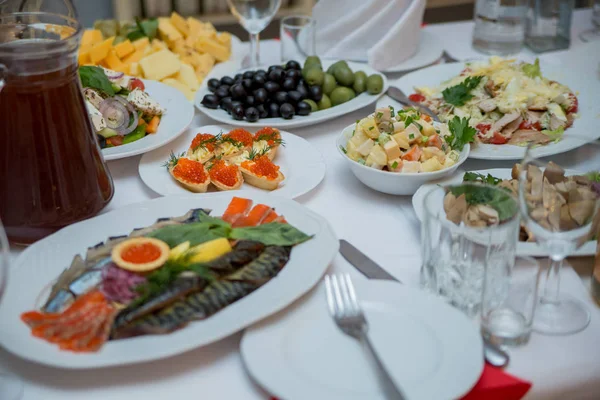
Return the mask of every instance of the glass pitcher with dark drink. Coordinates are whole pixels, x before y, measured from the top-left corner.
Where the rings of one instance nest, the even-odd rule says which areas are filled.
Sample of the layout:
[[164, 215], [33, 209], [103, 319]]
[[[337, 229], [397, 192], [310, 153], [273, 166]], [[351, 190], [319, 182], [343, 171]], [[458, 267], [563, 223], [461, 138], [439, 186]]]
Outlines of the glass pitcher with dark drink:
[[[78, 76], [77, 51], [83, 29], [74, 17], [47, 12], [26, 11], [0, 15], [0, 215], [10, 241], [19, 244], [29, 244], [46, 236], [65, 226], [93, 216], [106, 206], [113, 195], [113, 182], [105, 164], [88, 115]], [[73, 10], [70, 1], [66, 1], [69, 10]]]

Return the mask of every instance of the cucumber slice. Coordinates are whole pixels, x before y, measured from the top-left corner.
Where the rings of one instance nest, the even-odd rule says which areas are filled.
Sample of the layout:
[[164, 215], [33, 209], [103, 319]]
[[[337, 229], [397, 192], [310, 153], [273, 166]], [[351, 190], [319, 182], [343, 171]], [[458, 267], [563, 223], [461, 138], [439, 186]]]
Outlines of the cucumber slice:
[[118, 134], [118, 132], [112, 129], [107, 127], [96, 133], [106, 139], [119, 135]]

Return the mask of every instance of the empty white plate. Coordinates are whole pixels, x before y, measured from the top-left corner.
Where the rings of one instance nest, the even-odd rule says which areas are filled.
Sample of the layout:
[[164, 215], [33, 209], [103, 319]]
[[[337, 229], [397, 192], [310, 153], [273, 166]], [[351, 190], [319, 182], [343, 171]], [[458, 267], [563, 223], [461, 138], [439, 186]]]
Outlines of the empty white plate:
[[[380, 356], [397, 385], [401, 387], [408, 399], [456, 399], [467, 393], [477, 381], [483, 369], [483, 347], [478, 327], [476, 323], [438, 298], [425, 292], [393, 282], [379, 281], [355, 281], [358, 296], [369, 323], [369, 333]], [[378, 385], [375, 369], [359, 342], [343, 334], [337, 327], [328, 313], [324, 288], [322, 284], [292, 308], [273, 316], [247, 329], [241, 343], [241, 351], [244, 362], [251, 376], [271, 394], [285, 400], [307, 399], [349, 400], [360, 399], [376, 400], [385, 398]]]

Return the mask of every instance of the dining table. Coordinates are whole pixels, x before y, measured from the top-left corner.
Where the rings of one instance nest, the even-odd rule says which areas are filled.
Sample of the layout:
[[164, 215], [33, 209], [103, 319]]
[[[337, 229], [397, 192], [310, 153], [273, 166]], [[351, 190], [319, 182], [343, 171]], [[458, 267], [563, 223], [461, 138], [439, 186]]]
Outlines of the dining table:
[[[36, 364], [21, 359], [0, 348], [0, 372], [7, 371], [19, 377], [24, 383], [23, 400], [130, 400], [203, 399], [269, 400], [270, 395], [251, 379], [245, 368], [239, 349], [243, 331], [215, 343], [169, 358], [138, 364], [90, 370], [63, 370]], [[394, 276], [407, 285], [418, 286], [421, 262], [420, 243], [420, 224], [413, 210], [410, 196], [394, 196], [377, 192], [365, 186], [356, 179], [336, 149], [335, 140], [343, 128], [370, 113], [373, 109], [365, 108], [323, 123], [290, 131], [304, 138], [323, 154], [327, 168], [324, 180], [312, 191], [295, 200], [325, 217], [339, 237], [348, 240]], [[593, 257], [570, 258], [562, 270], [561, 289], [583, 300], [591, 311], [591, 322], [585, 330], [569, 336], [545, 336], [534, 333], [527, 345], [509, 350], [511, 362], [505, 371], [533, 384], [525, 399], [599, 399], [600, 392], [600, 307], [594, 302], [590, 293], [590, 280], [594, 261]], [[589, 74], [589, 79], [600, 84], [600, 43], [583, 43], [578, 36], [581, 31], [591, 28], [591, 8], [574, 11], [570, 50], [540, 55], [540, 61], [561, 65], [575, 73]], [[160, 197], [143, 183], [137, 172], [141, 155], [107, 162], [115, 184], [115, 196], [102, 214], [130, 204]], [[449, 55], [458, 59], [486, 57], [471, 48], [472, 21], [428, 25], [423, 27], [438, 38]], [[575, 169], [593, 154], [585, 146], [551, 158], [565, 167]], [[263, 40], [261, 44], [261, 58], [267, 65], [280, 61], [280, 43], [276, 40]], [[513, 161], [469, 160], [461, 166], [462, 170], [512, 167]], [[347, 272], [356, 280], [366, 279], [338, 254], [328, 269], [330, 273]], [[189, 129], [197, 131], [200, 126], [217, 124], [198, 111]], [[11, 257], [16, 258], [24, 248], [11, 247]], [[525, 57], [536, 57], [534, 53], [524, 48], [521, 55]], [[16, 321], [3, 321], [0, 325], [0, 336], [4, 325]], [[391, 74], [392, 83], [400, 74]]]

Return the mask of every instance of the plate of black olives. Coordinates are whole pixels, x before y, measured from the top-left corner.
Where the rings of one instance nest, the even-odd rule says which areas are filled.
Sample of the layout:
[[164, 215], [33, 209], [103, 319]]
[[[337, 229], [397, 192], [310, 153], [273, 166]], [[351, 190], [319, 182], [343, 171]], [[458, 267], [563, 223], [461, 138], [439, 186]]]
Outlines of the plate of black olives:
[[291, 128], [311, 125], [338, 117], [375, 103], [388, 87], [387, 77], [365, 64], [340, 60], [321, 60], [315, 56], [309, 56], [303, 64], [293, 60], [284, 64], [272, 65], [267, 68], [244, 70], [234, 75], [209, 79], [197, 93], [195, 103], [199, 110], [214, 120], [237, 126], [252, 127], [261, 121], [277, 128]]

